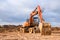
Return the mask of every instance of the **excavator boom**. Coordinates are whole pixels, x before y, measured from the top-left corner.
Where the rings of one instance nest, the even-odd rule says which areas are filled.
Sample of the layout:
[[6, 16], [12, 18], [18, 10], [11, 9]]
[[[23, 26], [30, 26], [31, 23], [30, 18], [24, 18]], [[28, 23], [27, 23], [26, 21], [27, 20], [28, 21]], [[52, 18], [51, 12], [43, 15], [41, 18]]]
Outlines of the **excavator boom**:
[[34, 11], [30, 14], [30, 23], [33, 23], [34, 19], [33, 21], [33, 16], [37, 15], [37, 13], [41, 23], [43, 22], [42, 13], [40, 6], [38, 5]]

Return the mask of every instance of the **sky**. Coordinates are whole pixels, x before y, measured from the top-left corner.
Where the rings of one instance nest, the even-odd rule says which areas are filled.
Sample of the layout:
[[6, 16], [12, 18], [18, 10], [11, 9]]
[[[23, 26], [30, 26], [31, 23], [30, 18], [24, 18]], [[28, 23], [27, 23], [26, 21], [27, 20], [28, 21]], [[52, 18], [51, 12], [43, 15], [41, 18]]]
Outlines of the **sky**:
[[0, 0], [0, 23], [1, 25], [4, 24], [2, 25], [7, 24], [13, 24], [17, 25], [22, 24], [27, 20], [25, 19], [28, 19], [31, 12], [39, 5], [40, 5], [43, 12], [42, 12], [44, 20], [47, 22], [51, 23], [52, 26], [60, 26], [60, 0]]

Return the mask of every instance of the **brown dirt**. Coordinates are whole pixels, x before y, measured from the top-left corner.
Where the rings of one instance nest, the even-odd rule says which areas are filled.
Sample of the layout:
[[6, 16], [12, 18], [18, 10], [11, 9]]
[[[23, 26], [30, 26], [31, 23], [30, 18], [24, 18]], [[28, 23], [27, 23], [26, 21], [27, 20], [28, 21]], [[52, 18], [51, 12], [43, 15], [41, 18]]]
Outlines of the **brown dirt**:
[[35, 33], [29, 34], [31, 33], [25, 33], [13, 32], [10, 32], [6, 33], [0, 33], [0, 40], [60, 40], [60, 33], [52, 33], [52, 35], [42, 35], [39, 33]]

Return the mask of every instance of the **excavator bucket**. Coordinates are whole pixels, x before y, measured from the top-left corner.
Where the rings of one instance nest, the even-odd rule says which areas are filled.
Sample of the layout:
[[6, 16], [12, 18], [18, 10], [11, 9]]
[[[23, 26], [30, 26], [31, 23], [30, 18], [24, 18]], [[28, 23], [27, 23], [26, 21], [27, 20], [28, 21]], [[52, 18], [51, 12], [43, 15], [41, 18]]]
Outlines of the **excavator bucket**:
[[51, 35], [51, 25], [48, 23], [40, 23], [39, 26], [39, 30], [40, 28], [41, 35]]

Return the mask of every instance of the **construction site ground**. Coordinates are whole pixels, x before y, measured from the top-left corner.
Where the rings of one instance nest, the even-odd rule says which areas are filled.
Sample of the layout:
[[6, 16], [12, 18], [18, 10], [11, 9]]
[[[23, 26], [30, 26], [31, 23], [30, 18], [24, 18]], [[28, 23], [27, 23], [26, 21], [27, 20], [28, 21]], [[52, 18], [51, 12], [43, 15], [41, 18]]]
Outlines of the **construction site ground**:
[[13, 32], [8, 32], [6, 33], [0, 33], [0, 40], [60, 40], [60, 32], [54, 32], [50, 35], [42, 35], [39, 33], [25, 33]]

